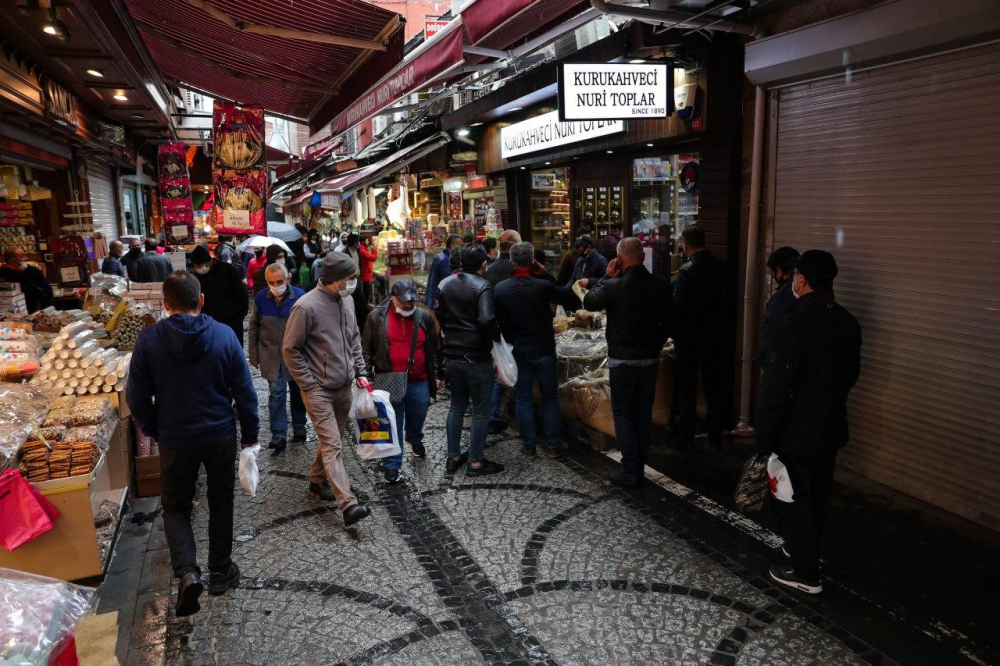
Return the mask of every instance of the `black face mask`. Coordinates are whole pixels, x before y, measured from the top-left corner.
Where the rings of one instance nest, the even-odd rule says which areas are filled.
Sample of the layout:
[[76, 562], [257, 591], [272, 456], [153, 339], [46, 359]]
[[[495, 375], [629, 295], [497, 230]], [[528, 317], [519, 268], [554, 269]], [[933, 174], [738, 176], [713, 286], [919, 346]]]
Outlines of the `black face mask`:
[[263, 255], [263, 250], [261, 249], [257, 250], [254, 250], [254, 253], [256, 257], [259, 257]]

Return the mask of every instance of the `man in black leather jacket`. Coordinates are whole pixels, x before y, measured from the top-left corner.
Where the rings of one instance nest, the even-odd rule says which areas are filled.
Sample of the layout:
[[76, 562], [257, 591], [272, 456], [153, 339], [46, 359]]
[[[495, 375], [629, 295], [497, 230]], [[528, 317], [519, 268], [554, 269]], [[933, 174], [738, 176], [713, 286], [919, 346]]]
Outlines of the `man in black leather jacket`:
[[[448, 277], [440, 283], [435, 308], [444, 338], [444, 354], [451, 395], [451, 401], [446, 426], [448, 447], [447, 472], [452, 474], [467, 460], [466, 476], [476, 476], [499, 473], [504, 470], [502, 465], [485, 459], [484, 455], [493, 382], [493, 365], [492, 354], [493, 342], [500, 340], [500, 332], [494, 310], [492, 285], [482, 277], [486, 264], [486, 253], [482, 245], [472, 244], [461, 248], [461, 272]], [[460, 448], [464, 414], [471, 398], [473, 413], [469, 452], [462, 452]]]
[[581, 280], [582, 286], [591, 287], [583, 301], [584, 309], [591, 311], [608, 310], [607, 333], [611, 396], [617, 442], [622, 454], [621, 468], [612, 475], [611, 481], [617, 485], [635, 488], [644, 481], [644, 469], [652, 437], [652, 413], [660, 352], [675, 326], [674, 308], [669, 281], [651, 274], [643, 264], [644, 252], [640, 241], [632, 236], [620, 241], [617, 247], [617, 258], [609, 264], [606, 276], [598, 282], [588, 279]]
[[677, 309], [678, 323], [675, 340], [676, 364], [677, 444], [684, 449], [693, 447], [695, 437], [698, 378], [700, 372], [707, 404], [707, 427], [709, 442], [713, 447], [721, 447], [724, 412], [722, 388], [724, 371], [727, 274], [724, 263], [706, 248], [704, 229], [698, 226], [688, 226], [682, 233], [684, 251], [690, 258], [678, 271], [673, 293]]
[[791, 285], [796, 264], [800, 253], [792, 247], [785, 246], [777, 249], [772, 252], [767, 261], [767, 268], [771, 271], [778, 288], [767, 302], [765, 318], [760, 338], [758, 358], [762, 368], [766, 362], [776, 343], [778, 332], [786, 315], [795, 309], [796, 299], [792, 292]]
[[848, 442], [847, 397], [860, 375], [861, 329], [855, 318], [835, 301], [832, 285], [838, 271], [833, 255], [819, 250], [809, 250], [800, 257], [791, 287], [797, 300], [794, 310], [785, 317], [774, 348], [766, 362], [758, 396], [755, 421], [756, 435], [755, 448], [760, 455], [776, 454], [786, 468], [792, 491], [792, 502], [775, 500], [772, 504], [777, 513], [785, 550], [792, 563], [770, 567], [770, 577], [785, 585], [812, 594], [822, 592], [820, 572], [820, 545], [824, 525], [829, 515], [836, 454]]

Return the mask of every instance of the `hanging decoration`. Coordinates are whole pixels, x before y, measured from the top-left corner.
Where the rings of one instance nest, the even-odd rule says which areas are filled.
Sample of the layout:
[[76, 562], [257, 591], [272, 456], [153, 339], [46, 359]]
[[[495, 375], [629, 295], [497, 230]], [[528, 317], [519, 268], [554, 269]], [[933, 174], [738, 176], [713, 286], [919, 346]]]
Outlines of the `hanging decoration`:
[[172, 244], [186, 244], [194, 242], [194, 221], [189, 173], [185, 155], [185, 143], [177, 142], [158, 146], [158, 164], [160, 199], [164, 231], [167, 241]]
[[231, 103], [215, 101], [213, 113], [213, 139], [215, 155], [213, 169], [213, 176], [215, 191], [215, 225], [217, 232], [240, 235], [266, 235], [266, 195], [267, 181], [265, 159], [265, 132], [263, 107], [256, 105], [242, 107]]

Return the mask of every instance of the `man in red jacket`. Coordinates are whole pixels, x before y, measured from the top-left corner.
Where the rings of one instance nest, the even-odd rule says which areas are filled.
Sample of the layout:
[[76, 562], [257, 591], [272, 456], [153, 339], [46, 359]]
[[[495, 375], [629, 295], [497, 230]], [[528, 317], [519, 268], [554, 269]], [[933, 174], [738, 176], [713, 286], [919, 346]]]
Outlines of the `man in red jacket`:
[[359, 246], [358, 251], [360, 259], [360, 269], [363, 288], [363, 293], [366, 303], [371, 304], [373, 297], [373, 270], [374, 264], [378, 257], [378, 250], [373, 237], [366, 237]]

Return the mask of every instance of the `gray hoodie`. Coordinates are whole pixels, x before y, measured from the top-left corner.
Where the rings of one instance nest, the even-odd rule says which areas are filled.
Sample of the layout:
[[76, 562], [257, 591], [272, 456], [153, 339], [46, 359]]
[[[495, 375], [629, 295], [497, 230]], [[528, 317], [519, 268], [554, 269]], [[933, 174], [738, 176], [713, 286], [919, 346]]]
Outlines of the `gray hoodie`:
[[285, 329], [282, 351], [285, 364], [297, 385], [305, 392], [318, 388], [337, 390], [349, 385], [355, 378], [365, 374], [365, 366], [362, 353], [361, 338], [357, 325], [353, 299], [337, 296], [320, 283], [317, 287], [299, 299], [293, 308]]

